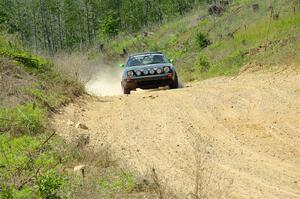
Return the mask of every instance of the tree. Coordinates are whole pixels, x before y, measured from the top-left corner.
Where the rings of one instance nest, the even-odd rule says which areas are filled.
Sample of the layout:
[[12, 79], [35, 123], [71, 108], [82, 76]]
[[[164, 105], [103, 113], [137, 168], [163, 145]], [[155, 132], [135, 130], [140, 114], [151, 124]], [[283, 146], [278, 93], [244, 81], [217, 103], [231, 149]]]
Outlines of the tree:
[[23, 43], [39, 51], [45, 51], [52, 54], [61, 49], [84, 49], [94, 44], [97, 33], [101, 32], [103, 35], [111, 37], [116, 35], [121, 32], [135, 32], [145, 27], [155, 23], [161, 23], [165, 20], [177, 15], [182, 15], [204, 0], [110, 0], [0, 0], [0, 24], [4, 25], [9, 33], [18, 33], [19, 36]]

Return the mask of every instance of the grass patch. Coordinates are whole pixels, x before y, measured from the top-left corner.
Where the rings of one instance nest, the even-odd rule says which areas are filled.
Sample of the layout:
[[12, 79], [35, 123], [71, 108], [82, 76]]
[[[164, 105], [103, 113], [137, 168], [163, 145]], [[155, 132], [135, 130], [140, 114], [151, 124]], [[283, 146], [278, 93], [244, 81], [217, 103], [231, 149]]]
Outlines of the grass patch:
[[34, 133], [42, 132], [43, 126], [44, 122], [45, 124], [46, 116], [45, 111], [34, 104], [28, 104], [24, 105], [20, 105], [15, 108], [11, 109], [0, 109], [0, 126], [2, 130], [2, 131], [6, 131], [11, 133], [15, 135], [31, 134]]
[[31, 54], [31, 53], [24, 51], [20, 51], [15, 49], [5, 48], [0, 48], [0, 55], [11, 58], [12, 59], [16, 61], [33, 70], [34, 72], [39, 73], [44, 72], [50, 70], [50, 63], [49, 63], [44, 59], [40, 57]]
[[46, 90], [42, 90], [35, 88], [31, 88], [33, 89], [28, 89], [27, 92], [37, 100], [40, 104], [45, 104], [43, 105], [48, 107], [46, 108], [49, 108], [53, 110], [57, 107], [58, 107], [63, 103], [67, 101], [66, 97], [64, 94], [56, 93], [58, 92], [52, 93], [47, 93], [47, 91]]
[[[44, 175], [43, 173], [47, 174], [50, 170], [59, 168], [61, 158], [52, 146], [52, 145], [48, 143], [45, 145], [43, 145], [46, 138], [45, 134], [37, 136], [23, 135], [16, 137], [10, 134], [6, 133], [0, 135], [0, 173], [1, 187], [7, 191], [2, 192], [5, 196], [1, 196], [5, 198], [8, 195], [12, 195], [11, 199], [12, 198], [31, 198], [36, 195], [39, 195], [40, 184], [39, 183], [40, 179]], [[51, 184], [47, 187], [52, 190]]]
[[34, 55], [27, 50], [23, 49], [20, 44], [18, 39], [15, 38], [2, 32], [0, 32], [0, 55], [12, 59], [26, 67], [36, 74], [45, 72], [51, 70], [52, 64], [45, 59], [43, 57]]
[[111, 198], [116, 197], [117, 193], [119, 196], [120, 194], [129, 193], [133, 191], [136, 185], [136, 181], [133, 175], [129, 173], [112, 171], [107, 173], [100, 178], [98, 182], [99, 184], [99, 188], [102, 193], [107, 196], [109, 195]]

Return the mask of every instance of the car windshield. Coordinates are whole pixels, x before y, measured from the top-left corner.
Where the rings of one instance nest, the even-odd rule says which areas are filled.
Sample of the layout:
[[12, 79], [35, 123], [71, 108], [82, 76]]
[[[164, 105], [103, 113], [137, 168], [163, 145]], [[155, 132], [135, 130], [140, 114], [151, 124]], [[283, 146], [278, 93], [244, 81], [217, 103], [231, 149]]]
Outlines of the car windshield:
[[160, 54], [147, 54], [143, 55], [138, 55], [130, 57], [127, 64], [127, 67], [131, 67], [135, 66], [146, 65], [162, 63], [168, 63], [168, 61], [165, 57], [164, 55]]

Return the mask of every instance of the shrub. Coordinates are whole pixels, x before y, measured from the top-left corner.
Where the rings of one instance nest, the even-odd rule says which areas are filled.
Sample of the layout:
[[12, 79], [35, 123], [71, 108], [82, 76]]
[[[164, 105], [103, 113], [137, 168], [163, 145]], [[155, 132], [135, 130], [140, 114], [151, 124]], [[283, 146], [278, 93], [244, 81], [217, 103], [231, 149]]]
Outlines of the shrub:
[[38, 188], [39, 194], [43, 199], [60, 199], [59, 192], [64, 183], [65, 180], [64, 177], [63, 177], [53, 170], [50, 170], [45, 174], [41, 176], [37, 179], [37, 183], [36, 183]]
[[202, 48], [200, 49], [205, 48], [211, 44], [210, 40], [208, 39], [206, 35], [200, 32], [200, 34], [199, 32], [196, 36], [196, 40], [198, 47]]
[[206, 72], [210, 69], [211, 65], [206, 56], [200, 55], [197, 60], [196, 63], [197, 68], [199, 68], [201, 73], [205, 73]]
[[104, 21], [102, 25], [102, 33], [108, 36], [114, 36], [118, 34], [119, 32], [120, 22], [121, 22], [119, 17], [114, 13], [112, 13], [108, 15], [107, 16], [104, 20]]

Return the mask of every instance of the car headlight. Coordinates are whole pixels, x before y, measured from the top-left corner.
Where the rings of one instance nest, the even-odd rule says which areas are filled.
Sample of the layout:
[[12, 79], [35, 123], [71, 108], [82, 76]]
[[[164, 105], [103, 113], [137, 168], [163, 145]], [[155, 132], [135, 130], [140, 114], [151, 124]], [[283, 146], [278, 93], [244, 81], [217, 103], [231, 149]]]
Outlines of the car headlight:
[[150, 71], [149, 71], [151, 75], [154, 75], [155, 74], [155, 70], [154, 69], [150, 69]]
[[142, 74], [140, 70], [139, 70], [135, 71], [135, 72], [137, 76], [141, 76], [141, 74]]
[[146, 69], [144, 70], [143, 71], [144, 75], [148, 75], [149, 73], [150, 72]]
[[155, 71], [159, 74], [163, 73], [162, 72], [162, 68], [161, 70], [160, 68]]
[[167, 66], [163, 68], [163, 69], [165, 73], [169, 73], [170, 71], [170, 67]]
[[128, 71], [127, 74], [128, 77], [133, 77], [134, 76], [134, 72], [132, 71]]

